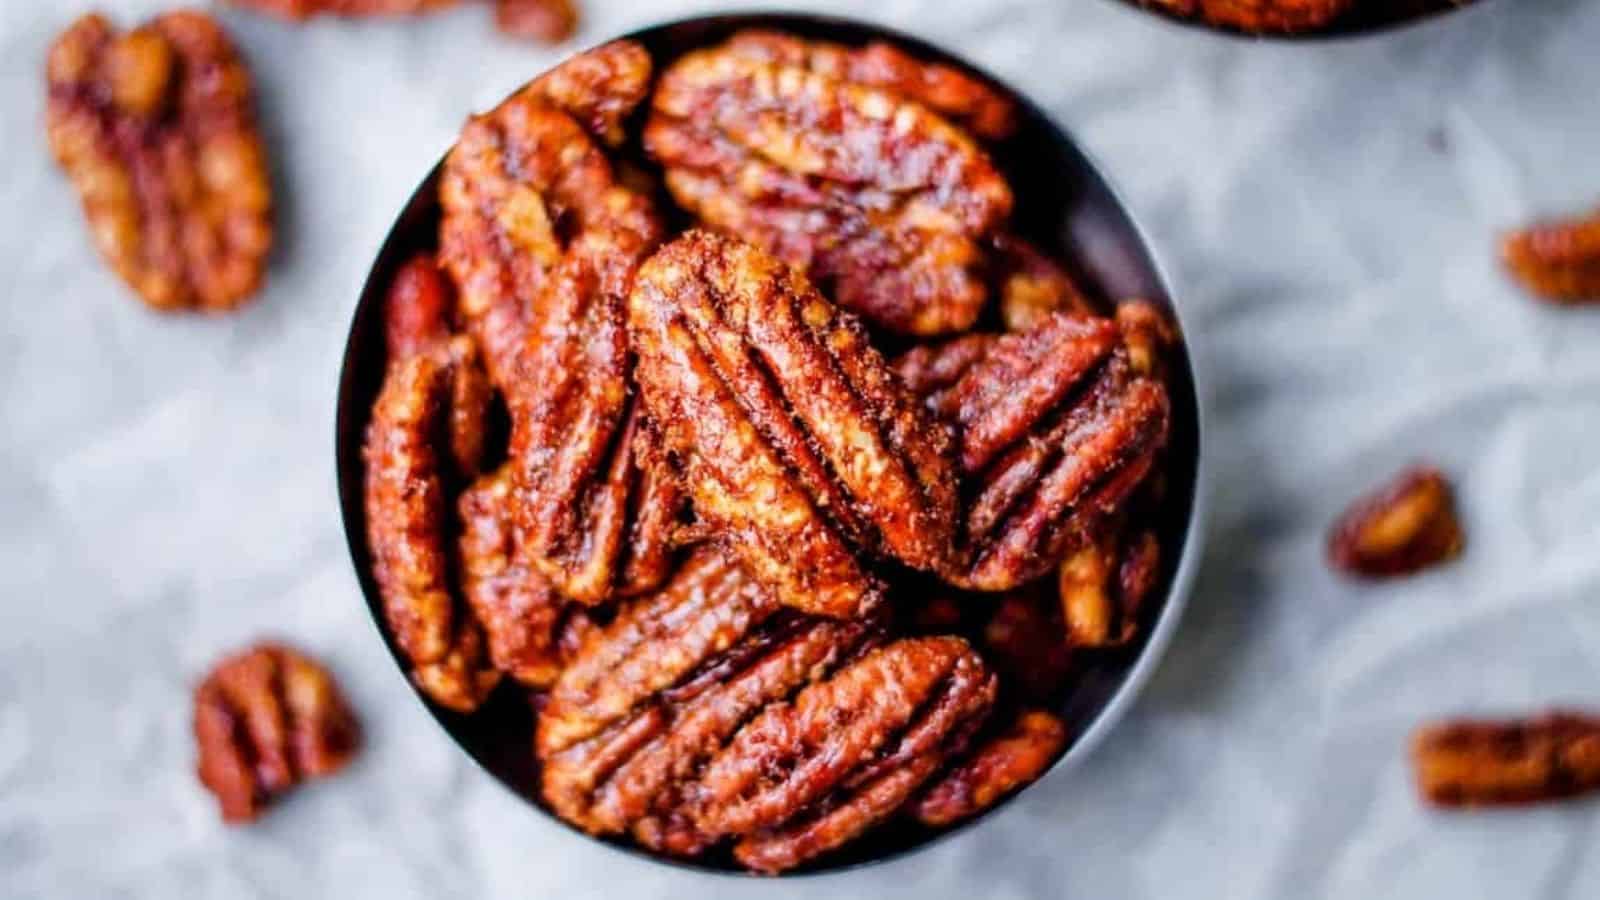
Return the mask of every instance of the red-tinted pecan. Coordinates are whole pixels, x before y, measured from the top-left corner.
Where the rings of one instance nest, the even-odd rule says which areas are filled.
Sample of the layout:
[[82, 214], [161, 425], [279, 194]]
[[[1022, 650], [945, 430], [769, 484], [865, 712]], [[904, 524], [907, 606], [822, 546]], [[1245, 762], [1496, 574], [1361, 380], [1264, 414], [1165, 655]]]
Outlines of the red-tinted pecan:
[[936, 782], [916, 803], [912, 811], [918, 820], [930, 826], [943, 827], [970, 817], [990, 807], [1003, 797], [1037, 779], [1065, 748], [1068, 737], [1066, 725], [1059, 717], [1042, 710], [1029, 710], [1020, 714], [1007, 730], [981, 744], [951, 771]]
[[1104, 533], [1083, 543], [1068, 554], [1058, 573], [1058, 585], [1068, 643], [1074, 647], [1118, 647], [1127, 645], [1138, 633], [1142, 606], [1153, 590], [1159, 577], [1160, 545], [1154, 533], [1148, 530], [1133, 531], [1120, 526], [1105, 529]]
[[1559, 303], [1600, 302], [1600, 211], [1588, 216], [1569, 220], [1544, 222], [1512, 233], [1505, 238], [1502, 247], [1502, 257], [1506, 266], [1528, 290], [1540, 297]]
[[916, 334], [936, 334], [965, 330], [977, 319], [986, 298], [980, 241], [1009, 215], [1013, 197], [1003, 177], [970, 137], [929, 110], [888, 91], [846, 81], [802, 67], [764, 60], [732, 46], [690, 53], [664, 73], [652, 101], [653, 114], [645, 130], [645, 146], [666, 168], [666, 184], [676, 199], [707, 224], [754, 243], [805, 272], [834, 300], [884, 328]]
[[48, 94], [47, 125], [51, 151], [77, 189], [97, 247], [119, 276], [151, 306], [161, 310], [227, 311], [238, 306], [258, 290], [272, 239], [271, 196], [265, 153], [257, 130], [251, 76], [225, 31], [205, 13], [186, 11], [166, 14], [120, 36], [97, 14], [78, 19], [51, 47], [47, 65]]
[[533, 82], [533, 89], [582, 124], [595, 138], [612, 147], [621, 145], [627, 138], [622, 125], [647, 94], [653, 72], [652, 61], [647, 51], [634, 41], [618, 40], [576, 55], [542, 75]]
[[1555, 800], [1600, 790], [1600, 718], [1585, 713], [1557, 711], [1533, 719], [1496, 721], [1468, 720], [1447, 721], [1420, 729], [1412, 741], [1412, 755], [1418, 789], [1428, 803], [1445, 807], [1516, 805]]
[[890, 555], [914, 567], [932, 571], [948, 564], [956, 494], [946, 435], [903, 389], [852, 316], [834, 307], [792, 269], [752, 247], [703, 232], [692, 232], [662, 249], [641, 268], [630, 301], [629, 334], [637, 353], [642, 395], [668, 446], [684, 464], [686, 488], [698, 515], [786, 605], [829, 616], [861, 616], [880, 599], [880, 592], [855, 555], [856, 548]]
[[1304, 32], [1325, 27], [1356, 5], [1357, 0], [1143, 0], [1148, 3], [1182, 16], [1202, 19], [1213, 24], [1250, 32]]
[[1415, 466], [1405, 471], [1379, 489], [1355, 502], [1333, 526], [1328, 541], [1329, 562], [1343, 571], [1370, 577], [1388, 577], [1414, 573], [1460, 555], [1465, 539], [1456, 514], [1451, 485], [1442, 472], [1430, 466]]
[[270, 801], [303, 780], [329, 775], [343, 767], [356, 751], [360, 733], [354, 716], [330, 675], [322, 666], [291, 648], [266, 641], [221, 661], [196, 689], [193, 727], [198, 749], [198, 777], [217, 798], [225, 821], [237, 824], [253, 820]]

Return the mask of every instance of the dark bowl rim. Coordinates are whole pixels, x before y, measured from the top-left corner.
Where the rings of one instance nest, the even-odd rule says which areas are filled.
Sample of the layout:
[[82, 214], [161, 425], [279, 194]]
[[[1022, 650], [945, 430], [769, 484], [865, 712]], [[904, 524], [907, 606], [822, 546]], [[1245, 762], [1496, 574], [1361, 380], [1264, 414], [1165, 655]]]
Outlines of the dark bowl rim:
[[[638, 24], [628, 31], [571, 51], [563, 59], [616, 40], [640, 40], [654, 33], [682, 27], [770, 27], [812, 31], [842, 29], [893, 42], [920, 56], [955, 64], [995, 86], [1018, 104], [1020, 110], [1048, 129], [1055, 143], [1078, 155], [1127, 224], [1165, 298], [1183, 348], [1191, 396], [1185, 399], [1193, 415], [1194, 448], [1193, 478], [1179, 559], [1147, 638], [1120, 681], [1081, 734], [1038, 778], [976, 815], [935, 832], [919, 842], [871, 857], [819, 868], [805, 867], [776, 876], [783, 881], [841, 876], [869, 868], [902, 862], [994, 819], [1033, 788], [1079, 764], [1106, 738], [1134, 703], [1167, 650], [1187, 607], [1204, 550], [1209, 478], [1204, 441], [1205, 428], [1204, 379], [1168, 271], [1157, 250], [1100, 163], [1050, 114], [1011, 84], [952, 50], [880, 22], [838, 15], [752, 8], [660, 19]], [[335, 418], [334, 453], [341, 519], [354, 572], [372, 627], [395, 663], [394, 672], [454, 745], [503, 790], [568, 834], [636, 859], [692, 873], [745, 880], [769, 878], [746, 870], [708, 865], [658, 854], [624, 841], [604, 839], [579, 830], [512, 786], [464, 743], [456, 730], [462, 716], [431, 703], [406, 674], [406, 662], [381, 622], [381, 602], [369, 588], [370, 576], [361, 569], [367, 539], [348, 514], [351, 503], [360, 503], [361, 485], [347, 483], [347, 470], [362, 471], [359, 446], [346, 450], [346, 436], [361, 433], [370, 413], [351, 400], [359, 368], [354, 350], [365, 305], [383, 286], [378, 284], [383, 252], [406, 234], [405, 214], [442, 173], [446, 151], [407, 197], [399, 216], [378, 243], [352, 312], [341, 360]], [[508, 97], [523, 89], [525, 82], [508, 93]]]
[[1150, 8], [1144, 0], [1102, 0], [1108, 4], [1137, 17], [1180, 33], [1207, 35], [1230, 42], [1250, 45], [1281, 46], [1334, 47], [1386, 38], [1396, 38], [1434, 28], [1459, 14], [1477, 12], [1497, 4], [1497, 0], [1471, 0], [1459, 5], [1438, 8], [1404, 18], [1368, 26], [1298, 32], [1267, 32], [1253, 33], [1208, 23], [1200, 19], [1184, 17]]

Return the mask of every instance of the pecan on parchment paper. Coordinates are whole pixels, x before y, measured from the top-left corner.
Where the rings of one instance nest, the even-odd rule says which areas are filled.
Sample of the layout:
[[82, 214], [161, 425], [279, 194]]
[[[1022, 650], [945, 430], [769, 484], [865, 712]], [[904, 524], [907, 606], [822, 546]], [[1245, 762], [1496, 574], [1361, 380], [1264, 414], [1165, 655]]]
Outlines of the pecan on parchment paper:
[[753, 243], [802, 270], [831, 298], [874, 324], [898, 332], [927, 335], [959, 332], [974, 324], [987, 298], [982, 240], [1010, 214], [1013, 196], [1004, 178], [971, 136], [923, 106], [884, 89], [846, 81], [804, 67], [769, 61], [730, 45], [687, 54], [661, 76], [644, 136], [646, 149], [662, 163], [669, 192], [705, 224]]
[[1057, 716], [1043, 710], [1034, 709], [1021, 712], [1005, 730], [981, 743], [952, 770], [938, 779], [915, 803], [912, 814], [924, 824], [936, 827], [948, 826], [986, 810], [1007, 795], [1037, 779], [1055, 760], [1067, 744], [1068, 732], [1065, 723]]
[[1329, 25], [1338, 17], [1356, 6], [1358, 0], [1143, 0], [1148, 4], [1162, 8], [1177, 15], [1202, 19], [1212, 24], [1249, 32], [1279, 32], [1284, 33], [1313, 31]]
[[1529, 291], [1542, 298], [1558, 303], [1571, 304], [1600, 302], [1600, 210], [1586, 217], [1539, 223], [1507, 235], [1502, 244], [1502, 258], [1508, 269]]
[[101, 15], [85, 15], [53, 43], [47, 60], [47, 134], [52, 153], [77, 190], [96, 246], [118, 275], [153, 309], [222, 312], [238, 307], [259, 289], [272, 240], [271, 195], [265, 152], [257, 129], [251, 75], [222, 27], [204, 13], [189, 11], [164, 14], [137, 28], [119, 35]]
[[669, 244], [641, 267], [629, 302], [629, 326], [643, 399], [669, 447], [684, 463], [686, 489], [697, 515], [787, 606], [824, 615], [848, 617], [864, 614], [881, 599], [881, 590], [856, 556], [857, 549], [893, 557], [913, 567], [933, 572], [949, 564], [956, 495], [946, 432], [903, 390], [854, 317], [832, 305], [791, 268], [751, 246], [697, 230]]
[[1519, 805], [1555, 800], [1600, 790], [1600, 717], [1580, 712], [1554, 711], [1536, 718], [1519, 720], [1456, 720], [1430, 725], [1419, 730], [1412, 740], [1412, 755], [1418, 790], [1428, 803], [1443, 807]]
[[1355, 502], [1332, 527], [1328, 541], [1328, 558], [1336, 568], [1354, 574], [1374, 578], [1409, 575], [1459, 556], [1464, 544], [1464, 536], [1457, 518], [1451, 486], [1444, 473], [1430, 466], [1418, 465], [1404, 471], [1382, 487]]
[[304, 780], [330, 775], [343, 767], [357, 750], [360, 732], [353, 714], [328, 671], [313, 660], [282, 644], [264, 641], [219, 662], [195, 690], [193, 727], [198, 749], [197, 774], [206, 788], [216, 795], [224, 822], [242, 823], [254, 820], [269, 802]]
[[952, 584], [984, 591], [1011, 590], [1047, 573], [1076, 545], [1095, 536], [1105, 521], [1116, 514], [1150, 471], [1166, 439], [1170, 412], [1165, 385], [1134, 370], [1115, 321], [1057, 312], [1029, 331], [990, 338], [968, 336], [951, 345], [915, 349], [897, 360], [896, 368], [905, 384], [926, 397], [930, 408], [957, 428], [964, 511], [961, 545], [964, 565], [943, 573]]

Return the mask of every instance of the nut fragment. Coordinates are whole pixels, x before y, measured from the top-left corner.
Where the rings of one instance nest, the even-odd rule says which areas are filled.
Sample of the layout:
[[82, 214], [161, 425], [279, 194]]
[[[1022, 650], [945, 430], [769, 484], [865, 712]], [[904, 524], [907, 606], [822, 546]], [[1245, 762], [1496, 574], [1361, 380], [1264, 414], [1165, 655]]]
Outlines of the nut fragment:
[[47, 64], [47, 127], [51, 151], [77, 190], [97, 248], [123, 280], [155, 309], [218, 312], [235, 309], [259, 289], [272, 238], [271, 199], [265, 154], [257, 129], [251, 77], [232, 42], [216, 22], [201, 12], [174, 12], [118, 36], [104, 17], [89, 15], [78, 20], [52, 44]]
[[1356, 5], [1356, 0], [1143, 0], [1178, 15], [1202, 19], [1216, 25], [1252, 32], [1301, 32], [1322, 28]]
[[1065, 723], [1058, 717], [1042, 710], [1029, 710], [1020, 714], [1006, 730], [981, 745], [923, 794], [913, 808], [913, 815], [924, 824], [936, 827], [948, 826], [987, 809], [1003, 797], [1038, 778], [1066, 746], [1068, 735]]
[[318, 663], [282, 644], [264, 641], [225, 659], [210, 672], [196, 690], [193, 726], [198, 749], [197, 773], [202, 783], [217, 796], [224, 822], [241, 823], [253, 820], [269, 802], [303, 780], [332, 774], [344, 766], [358, 749], [359, 733], [355, 718], [329, 673]]
[[496, 0], [496, 23], [500, 31], [512, 36], [528, 38], [548, 43], [558, 43], [567, 39], [576, 31], [579, 21], [579, 12], [574, 0]]
[[812, 70], [754, 57], [734, 46], [689, 53], [664, 73], [652, 100], [653, 114], [645, 130], [645, 147], [666, 167], [666, 184], [678, 202], [711, 226], [752, 242], [805, 272], [836, 302], [887, 329], [916, 334], [941, 334], [968, 329], [977, 318], [986, 298], [979, 241], [1009, 215], [1013, 197], [1004, 179], [971, 137], [925, 108], [888, 91], [838, 79]]
[[1119, 647], [1128, 645], [1138, 633], [1141, 608], [1154, 587], [1159, 574], [1160, 546], [1154, 533], [1145, 529], [1129, 535], [1124, 527], [1115, 527], [1084, 543], [1068, 554], [1059, 571], [1058, 584], [1068, 642], [1075, 647]]
[[1555, 711], [1533, 719], [1494, 721], [1470, 720], [1449, 721], [1424, 727], [1413, 737], [1412, 754], [1418, 788], [1425, 801], [1441, 807], [1461, 807], [1529, 804], [1570, 797], [1600, 789], [1600, 718], [1579, 712]]
[[1029, 331], [1055, 312], [1073, 312], [1085, 315], [1096, 314], [1095, 306], [1064, 267], [1032, 244], [1014, 234], [1000, 233], [992, 239], [992, 260], [1002, 320], [1009, 331]]
[[1329, 561], [1336, 567], [1350, 573], [1371, 577], [1385, 577], [1411, 574], [1458, 556], [1464, 545], [1464, 537], [1457, 518], [1451, 487], [1443, 473], [1430, 466], [1415, 466], [1405, 471], [1378, 490], [1354, 503], [1333, 526], [1328, 543]]
[[1046, 574], [1075, 545], [1093, 538], [1101, 524], [1119, 511], [1150, 470], [1167, 437], [1170, 404], [1162, 382], [1134, 371], [1115, 322], [1056, 312], [1031, 330], [990, 339], [966, 338], [948, 348], [916, 349], [896, 362], [903, 381], [925, 396], [934, 411], [957, 428], [965, 520], [961, 537], [965, 565], [942, 573], [953, 584], [978, 590], [1003, 592]]
[[1501, 246], [1504, 263], [1528, 290], [1541, 297], [1559, 303], [1600, 302], [1600, 211], [1586, 217], [1569, 220], [1541, 223], [1508, 235]]
[[832, 306], [793, 270], [758, 250], [705, 232], [691, 232], [660, 251], [641, 267], [629, 302], [629, 325], [644, 401], [671, 451], [681, 457], [694, 510], [786, 605], [827, 616], [861, 616], [882, 598], [852, 548], [887, 554], [917, 568], [933, 571], [949, 563], [955, 499], [947, 436], [903, 391], [854, 318]]

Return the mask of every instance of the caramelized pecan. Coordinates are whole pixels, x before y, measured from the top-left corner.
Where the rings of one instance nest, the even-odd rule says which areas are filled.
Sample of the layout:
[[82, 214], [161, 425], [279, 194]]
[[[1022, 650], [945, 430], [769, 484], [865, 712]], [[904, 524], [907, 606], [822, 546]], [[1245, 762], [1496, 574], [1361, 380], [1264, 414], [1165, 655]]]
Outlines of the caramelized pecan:
[[1330, 563], [1347, 572], [1374, 578], [1411, 574], [1458, 556], [1464, 545], [1464, 536], [1456, 516], [1452, 488], [1443, 473], [1430, 466], [1413, 466], [1377, 490], [1354, 503], [1333, 526], [1327, 543]]
[[345, 17], [416, 15], [456, 6], [461, 0], [227, 0], [233, 5], [247, 7], [256, 11], [298, 21], [324, 14]]
[[318, 663], [282, 644], [264, 641], [219, 662], [196, 689], [193, 727], [198, 749], [198, 776], [207, 789], [216, 795], [225, 822], [242, 823], [254, 820], [267, 803], [303, 780], [332, 774], [344, 766], [356, 751], [360, 732], [353, 714], [329, 673]]
[[88, 15], [75, 22], [51, 47], [47, 64], [47, 130], [51, 150], [79, 194], [96, 246], [121, 278], [151, 306], [160, 310], [226, 311], [237, 307], [258, 290], [272, 239], [271, 198], [265, 153], [257, 130], [251, 76], [225, 31], [205, 13], [186, 11], [166, 14], [119, 36], [102, 16]]
[[652, 60], [644, 47], [632, 41], [618, 40], [575, 55], [538, 78], [532, 84], [533, 90], [570, 115], [586, 128], [593, 137], [610, 147], [620, 146], [627, 138], [622, 125], [647, 94], [653, 72]]
[[1011, 233], [999, 233], [992, 240], [992, 267], [1002, 320], [1008, 331], [1029, 331], [1055, 312], [1073, 312], [1085, 315], [1094, 315], [1097, 309], [1064, 267], [1027, 241]]
[[1304, 32], [1325, 27], [1356, 5], [1356, 0], [1144, 0], [1144, 2], [1160, 7], [1180, 16], [1202, 19], [1212, 24], [1252, 32]]
[[904, 392], [853, 317], [835, 308], [790, 268], [754, 248], [704, 232], [691, 232], [660, 251], [641, 268], [629, 303], [629, 333], [636, 352], [643, 400], [671, 450], [683, 460], [687, 491], [698, 515], [786, 605], [822, 615], [861, 616], [882, 597], [853, 551], [888, 554], [918, 569], [933, 570], [949, 564], [955, 493], [946, 433]]
[[662, 74], [644, 136], [646, 147], [666, 168], [666, 185], [678, 202], [707, 224], [751, 242], [804, 271], [840, 304], [887, 329], [916, 334], [938, 334], [965, 330], [977, 319], [986, 298], [980, 241], [1009, 215], [1013, 197], [1003, 177], [971, 137], [919, 104], [907, 102], [895, 94], [726, 46], [688, 54]]
[[913, 350], [896, 363], [903, 381], [925, 396], [931, 409], [957, 428], [965, 520], [961, 537], [965, 565], [946, 571], [946, 579], [959, 586], [988, 591], [1009, 590], [1044, 574], [1078, 543], [1093, 537], [1101, 523], [1118, 512], [1148, 473], [1166, 438], [1170, 405], [1162, 382], [1135, 372], [1114, 321], [1056, 312], [1030, 331], [993, 338], [966, 337], [952, 347]]
[[1419, 729], [1412, 742], [1412, 755], [1418, 789], [1426, 801], [1442, 808], [1528, 804], [1566, 798], [1600, 789], [1600, 718], [1577, 712], [1555, 711], [1533, 719], [1496, 721], [1462, 720], [1444, 722]]
[[1058, 572], [1058, 585], [1068, 643], [1074, 647], [1119, 647], [1128, 645], [1137, 634], [1142, 606], [1155, 587], [1159, 575], [1160, 545], [1154, 533], [1148, 530], [1139, 530], [1130, 534], [1125, 527], [1106, 528], [1102, 534], [1081, 544], [1069, 554]]
[[1005, 796], [1037, 779], [1060, 754], [1067, 744], [1068, 734], [1065, 723], [1057, 716], [1042, 710], [1026, 710], [1006, 730], [981, 744], [952, 770], [943, 776], [917, 800], [912, 810], [913, 815], [924, 824], [936, 827], [948, 826], [986, 810]]
[[548, 43], [558, 43], [572, 36], [579, 23], [579, 10], [574, 0], [495, 0], [495, 12], [496, 24], [500, 31], [511, 36], [528, 38]]
[[1543, 298], [1560, 303], [1600, 302], [1600, 211], [1586, 217], [1540, 223], [1507, 235], [1502, 246], [1502, 258], [1509, 270], [1531, 292]]

